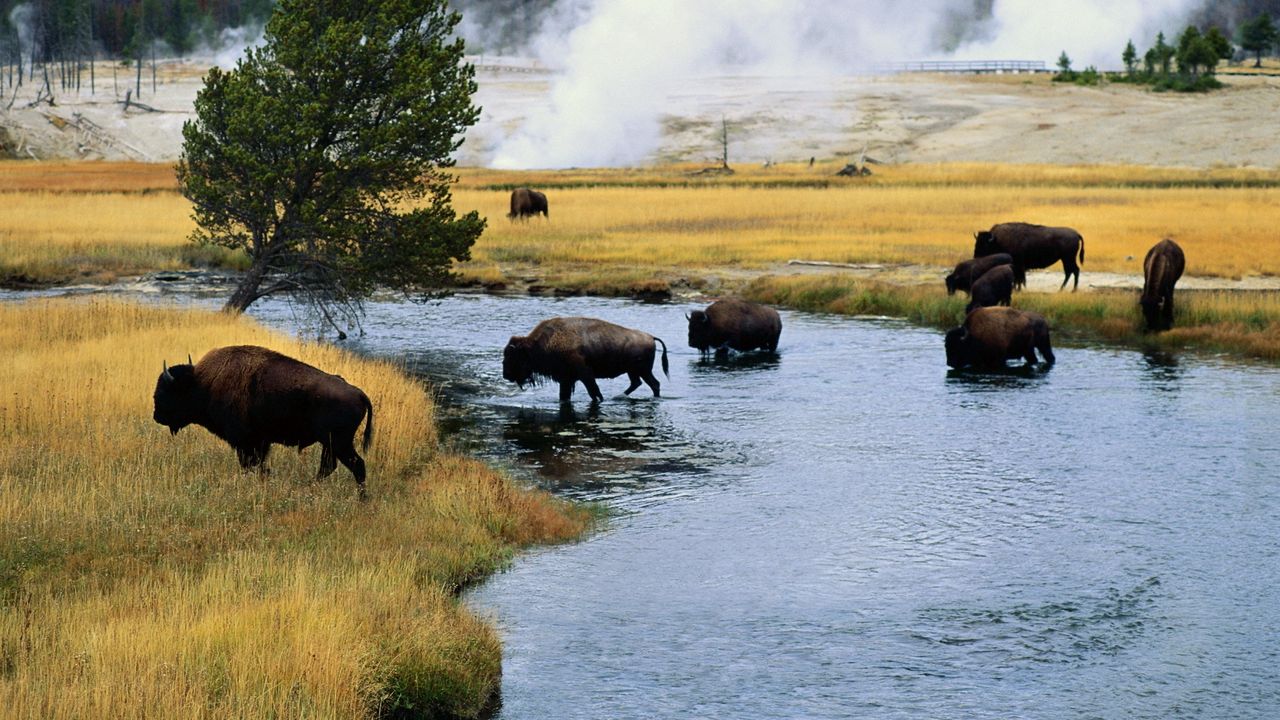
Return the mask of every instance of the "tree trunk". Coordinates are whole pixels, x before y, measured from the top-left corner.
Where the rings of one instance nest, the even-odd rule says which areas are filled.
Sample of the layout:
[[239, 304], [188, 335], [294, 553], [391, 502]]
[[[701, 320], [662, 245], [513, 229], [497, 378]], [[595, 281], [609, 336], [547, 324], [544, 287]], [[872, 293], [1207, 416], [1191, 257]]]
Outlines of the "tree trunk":
[[224, 306], [223, 311], [239, 314], [243, 313], [248, 307], [260, 297], [259, 291], [265, 277], [266, 263], [265, 259], [255, 259], [253, 265], [241, 280], [235, 291]]

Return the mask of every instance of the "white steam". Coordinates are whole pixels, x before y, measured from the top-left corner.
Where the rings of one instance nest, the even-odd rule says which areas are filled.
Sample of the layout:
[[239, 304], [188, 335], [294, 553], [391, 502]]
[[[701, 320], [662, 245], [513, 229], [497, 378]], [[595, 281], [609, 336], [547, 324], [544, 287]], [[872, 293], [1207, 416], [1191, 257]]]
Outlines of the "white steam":
[[[991, 17], [975, 21], [972, 0], [758, 0], [562, 0], [541, 28], [533, 50], [543, 65], [564, 69], [553, 81], [549, 104], [533, 112], [496, 150], [492, 165], [507, 168], [633, 165], [649, 157], [661, 140], [663, 106], [692, 77], [723, 75], [820, 78], [857, 73], [877, 62], [953, 57], [971, 59], [1045, 60], [1051, 66], [1065, 50], [1076, 67], [1114, 68], [1129, 37], [1142, 52], [1159, 29], [1174, 37], [1199, 0], [995, 0]], [[960, 45], [950, 56], [937, 49], [943, 37], [961, 38]]]

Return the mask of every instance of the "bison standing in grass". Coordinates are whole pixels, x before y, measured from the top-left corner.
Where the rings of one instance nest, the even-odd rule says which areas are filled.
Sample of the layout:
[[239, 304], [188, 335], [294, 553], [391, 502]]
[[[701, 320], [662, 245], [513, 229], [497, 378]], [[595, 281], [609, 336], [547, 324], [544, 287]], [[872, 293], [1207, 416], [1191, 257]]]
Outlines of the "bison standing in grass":
[[978, 258], [1000, 253], [1011, 254], [1016, 287], [1023, 287], [1026, 282], [1025, 271], [1029, 269], [1046, 268], [1059, 261], [1063, 263], [1065, 276], [1060, 291], [1074, 277], [1073, 291], [1078, 289], [1079, 273], [1079, 264], [1084, 262], [1084, 242], [1082, 236], [1073, 229], [1065, 227], [1052, 227], [1016, 222], [996, 224], [988, 231], [982, 231], [975, 234], [974, 258]]
[[1048, 326], [1044, 318], [1037, 313], [1005, 307], [985, 307], [970, 312], [963, 325], [949, 331], [945, 337], [947, 364], [956, 369], [974, 366], [986, 369], [997, 369], [1005, 366], [1006, 360], [1022, 357], [1031, 365], [1037, 361], [1036, 350], [1040, 352], [1047, 363], [1053, 364], [1056, 359], [1052, 351]]
[[730, 349], [742, 352], [760, 349], [770, 352], [776, 351], [782, 327], [781, 319], [777, 311], [768, 307], [736, 298], [716, 300], [704, 310], [695, 310], [688, 314], [688, 345], [705, 355], [714, 350], [716, 355], [724, 355]]
[[362, 446], [367, 452], [373, 437], [373, 407], [365, 393], [341, 378], [266, 348], [254, 346], [229, 346], [210, 351], [198, 362], [163, 368], [154, 392], [154, 421], [170, 428], [172, 434], [191, 424], [200, 425], [229, 444], [236, 452], [242, 468], [262, 468], [273, 443], [303, 449], [317, 442], [323, 447], [318, 479], [330, 475], [339, 460], [353, 473], [361, 499], [365, 494], [366, 467], [353, 442], [359, 425], [367, 417]]
[[959, 262], [951, 273], [945, 279], [948, 295], [953, 295], [957, 290], [970, 291], [973, 283], [989, 270], [1000, 265], [1010, 265], [1013, 261], [1012, 256], [1006, 253], [998, 253]]
[[992, 268], [974, 281], [970, 290], [971, 301], [966, 308], [966, 314], [979, 307], [985, 307], [999, 305], [1010, 305], [1014, 282], [1014, 275], [1011, 265], [1003, 264]]
[[1174, 286], [1183, 274], [1185, 267], [1185, 256], [1179, 245], [1170, 239], [1164, 239], [1151, 248], [1144, 259], [1144, 286], [1140, 301], [1149, 331], [1158, 331], [1172, 328]]
[[545, 194], [523, 186], [512, 191], [510, 201], [510, 210], [507, 216], [513, 220], [520, 219], [541, 214], [549, 219], [548, 203]]
[[663, 341], [647, 333], [596, 319], [580, 317], [550, 318], [538, 324], [528, 336], [513, 336], [503, 351], [503, 378], [522, 387], [544, 377], [559, 383], [561, 403], [569, 403], [576, 383], [581, 382], [595, 403], [604, 399], [596, 382], [597, 378], [613, 378], [626, 373], [631, 383], [624, 392], [630, 395], [643, 381], [651, 388], [655, 397], [660, 396], [660, 384], [653, 374], [652, 369], [656, 353], [656, 343], [662, 345], [662, 369], [669, 378], [667, 348]]

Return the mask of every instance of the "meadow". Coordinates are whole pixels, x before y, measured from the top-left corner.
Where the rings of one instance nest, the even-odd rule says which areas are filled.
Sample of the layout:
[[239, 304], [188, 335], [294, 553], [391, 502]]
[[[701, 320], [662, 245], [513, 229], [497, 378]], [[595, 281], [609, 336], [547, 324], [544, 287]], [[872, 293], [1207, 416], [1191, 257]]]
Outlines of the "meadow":
[[[476, 717], [494, 696], [501, 673], [501, 646], [493, 628], [458, 605], [458, 589], [503, 566], [521, 546], [576, 539], [592, 522], [588, 512], [515, 484], [489, 467], [440, 448], [428, 391], [392, 364], [360, 358], [332, 346], [300, 343], [233, 315], [110, 301], [55, 300], [0, 303], [0, 559], [0, 706], [10, 718], [164, 717], [240, 718], [393, 716], [408, 711], [433, 716]], [[315, 481], [318, 447], [299, 454], [276, 447], [267, 477], [241, 471], [231, 449], [198, 426], [174, 436], [151, 419], [151, 396], [163, 360], [176, 364], [214, 347], [242, 343], [266, 345], [343, 376], [369, 393], [376, 412], [374, 445], [368, 453], [370, 500], [359, 503], [348, 471]]]
[[[913, 298], [913, 284], [938, 288], [919, 296], [952, 309], [943, 325], [956, 322], [958, 304], [941, 297], [940, 277], [956, 262], [971, 256], [973, 232], [1012, 218], [1077, 228], [1085, 238], [1084, 285], [1092, 273], [1116, 273], [1140, 280], [1145, 251], [1160, 238], [1174, 237], [1188, 254], [1188, 275], [1209, 278], [1280, 278], [1280, 171], [1251, 168], [1176, 169], [1120, 166], [942, 165], [874, 166], [871, 177], [835, 178], [836, 163], [744, 167], [730, 175], [700, 173], [698, 167], [673, 165], [656, 168], [511, 172], [477, 169], [459, 169], [453, 204], [461, 211], [476, 209], [489, 220], [488, 228], [457, 272], [462, 284], [512, 288], [533, 285], [589, 294], [660, 296], [673, 291], [740, 292], [755, 280], [759, 298], [790, 296], [760, 291], [759, 277], [774, 274], [783, 285], [840, 284], [862, 289], [877, 283], [846, 278], [790, 278], [789, 260], [883, 265], [876, 297]], [[192, 227], [186, 202], [177, 192], [170, 167], [156, 165], [0, 163], [0, 195], [13, 210], [0, 218], [0, 283], [19, 286], [111, 278], [151, 270], [198, 266], [243, 267], [244, 257], [220, 249], [194, 247], [185, 240]], [[1186, 292], [1188, 317], [1215, 327], [1171, 335], [1193, 345], [1217, 336], [1211, 347], [1267, 358], [1280, 355], [1280, 301], [1274, 291], [1212, 299]], [[1082, 300], [1030, 292], [1019, 295], [1019, 305], [1047, 308], [1063, 329], [1096, 339], [1137, 342], [1141, 334], [1132, 297], [1121, 294], [1109, 300], [1103, 315], [1072, 310]], [[511, 187], [535, 186], [548, 192], [551, 218], [510, 223], [505, 216]], [[896, 315], [895, 300], [871, 310]], [[1243, 345], [1230, 339], [1257, 336]]]

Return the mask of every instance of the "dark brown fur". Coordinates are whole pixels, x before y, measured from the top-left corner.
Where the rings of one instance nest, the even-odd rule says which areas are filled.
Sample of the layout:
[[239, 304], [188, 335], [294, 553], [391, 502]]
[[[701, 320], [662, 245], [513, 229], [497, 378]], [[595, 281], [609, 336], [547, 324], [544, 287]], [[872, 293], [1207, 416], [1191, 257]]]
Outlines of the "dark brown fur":
[[504, 350], [503, 377], [522, 386], [537, 382], [538, 378], [548, 378], [560, 384], [560, 401], [569, 402], [576, 382], [582, 382], [594, 402], [602, 401], [603, 396], [596, 382], [597, 378], [613, 378], [627, 373], [631, 384], [624, 393], [629, 394], [643, 382], [649, 385], [655, 397], [660, 395], [660, 385], [652, 371], [656, 350], [655, 343], [662, 344], [662, 370], [668, 374], [667, 348], [663, 341], [649, 334], [597, 319], [578, 317], [544, 319], [528, 336], [513, 336]]
[[1140, 301], [1149, 331], [1158, 331], [1171, 328], [1173, 323], [1174, 303], [1174, 286], [1183, 274], [1185, 267], [1185, 256], [1179, 245], [1170, 239], [1164, 239], [1151, 248], [1144, 259], [1144, 287]]
[[688, 343], [690, 347], [700, 350], [704, 355], [713, 350], [719, 355], [731, 349], [741, 352], [760, 349], [772, 352], [776, 351], [782, 327], [780, 315], [772, 308], [735, 298], [716, 300], [703, 311], [693, 311], [688, 315], [689, 329]]
[[523, 186], [512, 191], [510, 201], [510, 211], [507, 217], [513, 220], [541, 214], [549, 219], [548, 203], [545, 194]]
[[364, 493], [365, 465], [354, 446], [355, 432], [367, 415], [362, 447], [367, 450], [373, 437], [373, 408], [365, 393], [338, 377], [266, 348], [254, 346], [230, 346], [209, 351], [199, 363], [167, 367], [156, 383], [154, 421], [169, 427], [174, 434], [189, 424], [202, 426], [233, 447], [243, 468], [262, 467], [273, 443], [303, 449], [318, 442], [323, 448], [318, 478], [331, 474], [340, 460], [354, 475], [361, 497]]
[[972, 366], [990, 369], [1003, 367], [1007, 359], [1022, 357], [1030, 364], [1037, 362], [1036, 350], [1040, 351], [1047, 363], [1053, 364], [1056, 359], [1052, 351], [1048, 326], [1043, 317], [1036, 313], [1005, 307], [987, 307], [976, 309], [968, 315], [963, 325], [946, 333], [945, 344], [948, 365], [957, 369]]
[[999, 265], [1011, 264], [1013, 260], [1012, 256], [1006, 253], [995, 254], [963, 261], [957, 264], [953, 272], [945, 278], [948, 295], [954, 294], [957, 290], [970, 291], [973, 282], [979, 278], [989, 270]]
[[966, 308], [967, 313], [979, 307], [1002, 305], [1010, 305], [1014, 282], [1014, 273], [1011, 265], [1005, 264], [991, 268], [973, 283], [971, 290], [971, 301]]
[[1016, 287], [1025, 287], [1027, 269], [1046, 268], [1059, 261], [1063, 263], [1065, 276], [1060, 291], [1074, 277], [1073, 291], [1078, 288], [1079, 274], [1079, 264], [1084, 262], [1084, 242], [1082, 236], [1073, 229], [1065, 227], [1052, 227], [1016, 222], [996, 224], [988, 231], [983, 231], [975, 234], [974, 258], [1000, 253], [1007, 253], [1012, 255]]

